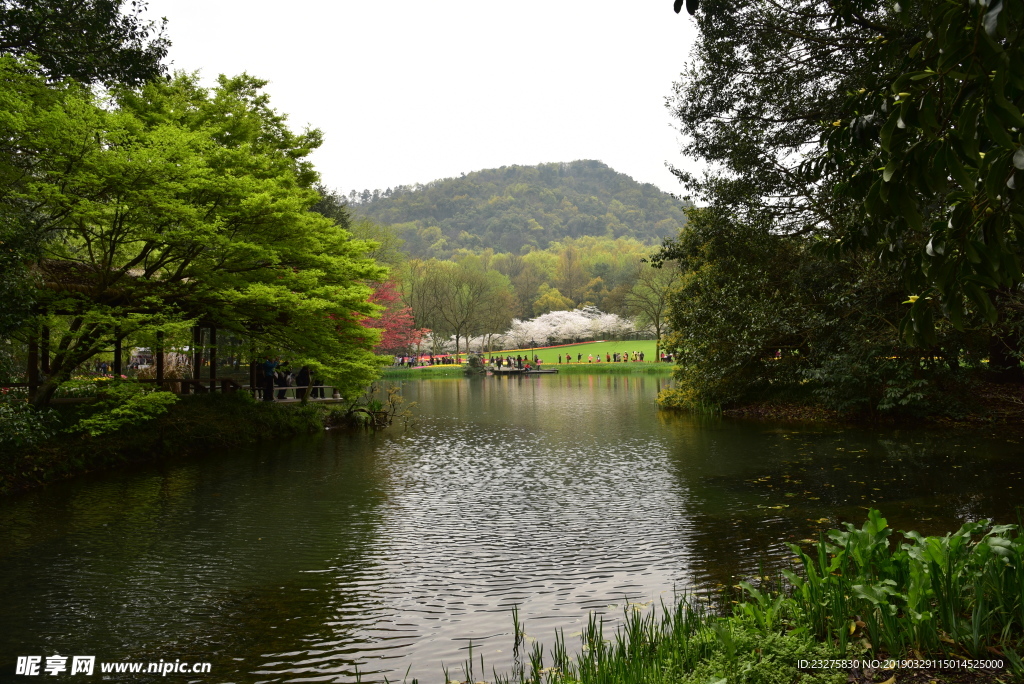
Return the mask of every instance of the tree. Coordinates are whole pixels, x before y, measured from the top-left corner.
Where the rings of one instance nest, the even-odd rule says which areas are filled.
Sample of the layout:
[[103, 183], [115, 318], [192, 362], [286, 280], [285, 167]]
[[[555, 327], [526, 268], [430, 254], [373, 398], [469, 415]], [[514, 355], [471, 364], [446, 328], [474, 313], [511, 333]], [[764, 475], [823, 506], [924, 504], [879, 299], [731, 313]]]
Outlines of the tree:
[[957, 328], [979, 312], [992, 324], [1020, 281], [1020, 203], [1015, 171], [1024, 168], [1020, 131], [1024, 123], [1024, 61], [1020, 56], [1024, 8], [1018, 3], [974, 3], [963, 0], [924, 0], [909, 5], [856, 1], [823, 5], [788, 0], [778, 3], [747, 4], [710, 0], [697, 13], [700, 36], [694, 59], [670, 104], [687, 139], [683, 151], [719, 166], [724, 172], [699, 177], [677, 170], [686, 187], [717, 209], [731, 211], [749, 225], [828, 239], [820, 244], [834, 258], [854, 258], [868, 249], [896, 271], [910, 296], [901, 331], [912, 343], [928, 347], [936, 342], [935, 319], [944, 315]]
[[[1024, 117], [1020, 114], [1024, 104], [1024, 7], [1018, 2], [992, 4], [930, 0], [888, 15], [887, 32], [901, 39], [884, 53], [886, 67], [877, 80], [850, 94], [843, 103], [850, 114], [836, 120], [822, 142], [821, 172], [837, 179], [836, 193], [854, 199], [854, 230], [846, 230], [836, 252], [870, 248], [904, 272], [912, 303], [902, 330], [909, 341], [922, 347], [936, 344], [935, 316], [944, 314], [956, 328], [963, 329], [972, 312], [981, 313], [991, 325], [998, 320], [997, 302], [1012, 297], [1020, 281], [1024, 220], [1024, 198], [1018, 189], [1018, 171], [1024, 169]], [[1017, 378], [1021, 379], [1018, 361], [1013, 360]]]
[[460, 351], [459, 341], [461, 337], [469, 338], [484, 332], [484, 323], [493, 319], [493, 309], [507, 302], [503, 299], [498, 300], [498, 292], [510, 290], [507, 279], [496, 271], [480, 271], [463, 264], [438, 261], [432, 282], [432, 293], [436, 303], [435, 308], [438, 325], [435, 329], [453, 335], [456, 341], [456, 354]]
[[0, 53], [20, 57], [32, 54], [49, 78], [54, 81], [71, 78], [83, 83], [123, 84], [137, 86], [164, 74], [165, 70], [161, 64], [171, 43], [165, 35], [166, 19], [156, 22], [143, 20], [146, 2], [135, 0], [125, 9], [125, 0], [0, 0]]
[[634, 263], [635, 283], [624, 297], [624, 305], [629, 313], [633, 314], [637, 320], [637, 325], [649, 326], [654, 330], [656, 342], [655, 358], [660, 358], [661, 342], [668, 318], [672, 291], [679, 285], [682, 275], [678, 262], [672, 261], [664, 261], [653, 263], [645, 259], [636, 259]]
[[532, 309], [534, 314], [539, 316], [554, 311], [571, 310], [574, 306], [574, 302], [561, 294], [557, 288], [552, 288], [545, 285], [541, 287], [540, 296], [534, 301]]
[[575, 303], [582, 301], [583, 291], [589, 279], [583, 267], [582, 261], [576, 249], [570, 245], [565, 248], [559, 253], [556, 274], [556, 283], [563, 296]]
[[839, 261], [825, 259], [803, 236], [780, 235], [709, 208], [691, 211], [688, 226], [671, 245], [670, 255], [679, 261], [682, 272], [681, 284], [670, 293], [670, 321], [672, 329], [664, 345], [677, 355], [676, 388], [661, 398], [667, 405], [688, 406], [711, 403], [726, 406], [759, 400], [810, 401], [839, 411], [957, 411], [957, 396], [964, 396], [960, 357], [977, 360], [977, 342], [946, 325], [941, 327], [937, 345], [921, 352], [900, 341], [898, 325], [903, 307], [898, 278], [867, 255]]
[[381, 330], [381, 338], [375, 349], [383, 353], [393, 354], [406, 351], [419, 344], [426, 331], [414, 328], [414, 318], [411, 307], [401, 305], [401, 296], [396, 280], [391, 278], [377, 284], [370, 298], [370, 302], [384, 308], [377, 318], [367, 317], [360, 321], [363, 326]]
[[35, 400], [43, 405], [78, 366], [117, 339], [153, 331], [179, 321], [204, 321], [259, 341], [264, 348], [280, 350], [321, 370], [348, 397], [372, 381], [384, 360], [371, 353], [379, 334], [360, 325], [359, 320], [377, 311], [364, 282], [383, 279], [385, 271], [364, 256], [372, 245], [352, 238], [334, 222], [308, 210], [320, 197], [313, 188], [318, 177], [305, 156], [321, 142], [317, 130], [294, 135], [286, 126], [284, 117], [271, 109], [261, 81], [249, 77], [221, 78], [212, 92], [198, 86], [193, 76], [179, 75], [170, 81], [153, 81], [139, 90], [117, 89], [114, 107], [100, 107], [89, 90], [68, 88], [59, 100], [34, 104], [20, 113], [35, 124], [25, 126], [15, 143], [32, 154], [31, 183], [19, 182], [13, 199], [32, 207], [31, 230], [41, 238], [41, 256], [33, 266], [38, 279], [37, 305], [42, 314], [32, 325], [62, 319], [50, 371]]

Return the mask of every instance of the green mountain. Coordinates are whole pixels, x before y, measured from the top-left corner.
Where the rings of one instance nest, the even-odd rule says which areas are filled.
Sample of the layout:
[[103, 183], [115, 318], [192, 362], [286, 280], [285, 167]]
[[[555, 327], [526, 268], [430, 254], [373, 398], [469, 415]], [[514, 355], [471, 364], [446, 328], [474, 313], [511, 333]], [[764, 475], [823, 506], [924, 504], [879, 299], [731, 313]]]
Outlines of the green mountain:
[[527, 247], [546, 249], [551, 242], [584, 236], [631, 237], [653, 244], [676, 235], [685, 221], [681, 202], [653, 185], [640, 183], [596, 160], [581, 160], [567, 163], [551, 163], [534, 166], [503, 166], [419, 185], [350, 195], [350, 208], [356, 218], [365, 217], [391, 226], [405, 242], [403, 249], [413, 256], [447, 258], [460, 247], [476, 251], [490, 247], [497, 252], [521, 253]]

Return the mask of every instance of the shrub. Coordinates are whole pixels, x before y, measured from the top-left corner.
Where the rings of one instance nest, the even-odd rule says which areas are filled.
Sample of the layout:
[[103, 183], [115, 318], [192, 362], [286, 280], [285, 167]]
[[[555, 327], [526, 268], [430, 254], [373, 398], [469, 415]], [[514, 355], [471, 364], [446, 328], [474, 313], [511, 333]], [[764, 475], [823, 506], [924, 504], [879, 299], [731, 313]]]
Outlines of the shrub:
[[52, 437], [60, 427], [56, 412], [48, 409], [41, 412], [18, 395], [2, 394], [0, 398], [0, 448], [20, 448], [34, 445]]
[[84, 432], [94, 437], [113, 432], [149, 421], [167, 412], [168, 408], [177, 402], [177, 396], [171, 393], [144, 386], [137, 383], [112, 382], [100, 390], [98, 401], [90, 407], [95, 410], [91, 415], [80, 420], [68, 430], [75, 432]]

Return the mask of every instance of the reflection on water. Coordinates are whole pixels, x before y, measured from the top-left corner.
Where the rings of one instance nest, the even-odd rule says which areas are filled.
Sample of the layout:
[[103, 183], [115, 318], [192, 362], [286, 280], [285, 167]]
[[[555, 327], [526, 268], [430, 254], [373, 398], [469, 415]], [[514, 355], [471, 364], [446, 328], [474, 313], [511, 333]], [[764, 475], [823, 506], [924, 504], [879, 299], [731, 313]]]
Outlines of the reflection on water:
[[511, 665], [511, 607], [518, 604], [529, 635], [550, 643], [555, 627], [564, 628], [570, 646], [590, 610], [617, 617], [624, 602], [671, 601], [674, 589], [704, 591], [792, 556], [784, 544], [812, 537], [843, 520], [862, 521], [865, 506], [878, 506], [896, 527], [938, 533], [980, 516], [1013, 521], [1024, 483], [1018, 445], [995, 436], [880, 432], [704, 420], [654, 411], [658, 377], [560, 376], [436, 380], [405, 383], [407, 399], [419, 402], [418, 424], [376, 435], [334, 433], [66, 483], [0, 503], [0, 667], [12, 667], [15, 655], [94, 654], [101, 660], [210, 660], [215, 681], [354, 681], [357, 669], [367, 679], [418, 677], [423, 683], [442, 680], [442, 662], [457, 673], [470, 645], [499, 671]]

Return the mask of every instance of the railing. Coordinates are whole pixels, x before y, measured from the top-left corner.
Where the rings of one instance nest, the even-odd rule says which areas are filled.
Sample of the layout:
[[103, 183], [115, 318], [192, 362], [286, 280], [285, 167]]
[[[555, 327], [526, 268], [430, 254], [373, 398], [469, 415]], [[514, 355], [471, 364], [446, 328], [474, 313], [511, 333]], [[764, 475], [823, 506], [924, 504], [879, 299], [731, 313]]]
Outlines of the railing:
[[[219, 391], [224, 394], [239, 391], [249, 391], [255, 398], [263, 400], [267, 387], [262, 383], [255, 386], [247, 384], [243, 385], [230, 378], [215, 379], [211, 385], [204, 385], [201, 380], [188, 378], [165, 378], [161, 384], [162, 389], [178, 394], [205, 394], [218, 391], [217, 383], [219, 382]], [[275, 385], [272, 393], [277, 399], [310, 400], [320, 400], [333, 399], [334, 386], [327, 385], [281, 386]], [[32, 391], [37, 387], [30, 383], [0, 382], [0, 388], [26, 388]], [[96, 397], [74, 397], [70, 398], [55, 398], [55, 402], [79, 402], [92, 401]], [[151, 378], [129, 379], [130, 382], [147, 383], [157, 383], [156, 379]], [[325, 394], [321, 397], [309, 396], [320, 391]]]

